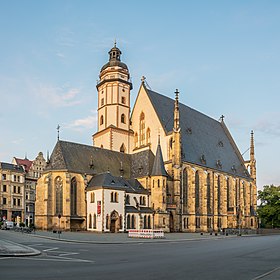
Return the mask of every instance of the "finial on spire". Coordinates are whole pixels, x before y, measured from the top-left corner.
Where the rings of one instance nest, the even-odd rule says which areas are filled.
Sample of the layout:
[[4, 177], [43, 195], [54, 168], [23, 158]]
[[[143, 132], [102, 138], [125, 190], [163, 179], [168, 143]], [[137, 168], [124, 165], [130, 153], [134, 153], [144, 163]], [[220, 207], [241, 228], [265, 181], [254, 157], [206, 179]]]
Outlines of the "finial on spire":
[[114, 43], [114, 47], [116, 47], [117, 41], [116, 43], [116, 39], [115, 37]]
[[178, 100], [179, 92], [177, 88], [175, 91], [175, 99]]
[[223, 115], [222, 114], [219, 120], [222, 122], [224, 122], [224, 120], [225, 116]]
[[179, 117], [179, 92], [177, 88], [175, 91], [175, 96], [174, 117], [174, 125], [173, 129], [178, 132], [180, 130]]
[[57, 138], [59, 142], [59, 137], [60, 129], [60, 125], [58, 123], [57, 130]]
[[143, 75], [141, 78], [141, 82], [144, 83], [145, 83], [146, 77]]

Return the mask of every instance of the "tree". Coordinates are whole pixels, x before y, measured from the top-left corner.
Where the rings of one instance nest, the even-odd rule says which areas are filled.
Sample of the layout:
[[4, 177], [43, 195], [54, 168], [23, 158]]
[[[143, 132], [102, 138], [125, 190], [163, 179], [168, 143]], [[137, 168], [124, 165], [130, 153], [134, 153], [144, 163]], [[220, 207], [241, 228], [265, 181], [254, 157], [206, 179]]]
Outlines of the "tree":
[[266, 226], [267, 227], [280, 227], [280, 186], [277, 186], [271, 185], [269, 186], [265, 186], [264, 185], [263, 190], [258, 191], [258, 199], [259, 199], [261, 203], [257, 211], [259, 216], [261, 220], [262, 225]]

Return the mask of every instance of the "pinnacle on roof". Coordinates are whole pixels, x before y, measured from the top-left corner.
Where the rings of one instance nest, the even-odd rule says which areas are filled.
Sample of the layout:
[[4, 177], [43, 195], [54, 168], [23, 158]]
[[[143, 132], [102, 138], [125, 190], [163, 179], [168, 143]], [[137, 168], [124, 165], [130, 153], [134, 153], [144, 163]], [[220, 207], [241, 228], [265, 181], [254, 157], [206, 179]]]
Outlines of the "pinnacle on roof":
[[160, 144], [160, 140], [159, 138], [155, 157], [152, 171], [151, 176], [163, 176], [167, 177], [168, 175], [164, 167], [164, 163], [161, 148]]

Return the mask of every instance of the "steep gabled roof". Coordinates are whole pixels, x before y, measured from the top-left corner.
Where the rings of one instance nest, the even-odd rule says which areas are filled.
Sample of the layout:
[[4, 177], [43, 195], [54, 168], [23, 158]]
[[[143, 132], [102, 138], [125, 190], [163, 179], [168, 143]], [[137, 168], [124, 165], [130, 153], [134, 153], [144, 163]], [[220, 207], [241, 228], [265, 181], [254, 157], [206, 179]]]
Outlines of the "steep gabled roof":
[[121, 190], [125, 191], [129, 193], [143, 193], [147, 194], [148, 190], [144, 189], [143, 187], [138, 180], [127, 180], [122, 177], [118, 176], [113, 176], [110, 172], [106, 172], [93, 176], [89, 183], [86, 190], [101, 189], [99, 188], [108, 189]]
[[86, 145], [75, 143], [63, 141], [58, 141], [52, 153], [49, 164], [47, 165], [46, 170], [66, 170], [78, 173], [85, 174], [98, 174], [108, 170], [115, 176], [120, 176], [122, 172], [123, 177], [130, 177], [131, 172], [130, 155], [122, 153]]
[[24, 173], [24, 170], [22, 166], [17, 165], [4, 162], [0, 162], [0, 168], [3, 170], [9, 170], [11, 171]]
[[[237, 147], [223, 122], [221, 123], [181, 103], [179, 104], [180, 114], [181, 140], [182, 144], [182, 160], [188, 162], [200, 165], [222, 171], [243, 177], [250, 177], [244, 165], [244, 162]], [[165, 130], [166, 134], [173, 130], [174, 100], [170, 98], [155, 92], [144, 87], [151, 102]]]

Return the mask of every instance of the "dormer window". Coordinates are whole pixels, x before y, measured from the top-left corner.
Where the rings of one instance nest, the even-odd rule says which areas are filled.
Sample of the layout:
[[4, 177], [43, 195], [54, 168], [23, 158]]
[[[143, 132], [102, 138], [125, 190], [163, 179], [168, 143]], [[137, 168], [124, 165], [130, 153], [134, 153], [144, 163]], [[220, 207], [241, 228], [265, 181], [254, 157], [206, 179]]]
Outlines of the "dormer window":
[[216, 165], [218, 168], [222, 168], [222, 164], [220, 160], [217, 160]]
[[188, 134], [192, 134], [192, 128], [190, 127], [188, 127], [186, 131]]
[[206, 164], [206, 159], [204, 154], [202, 154], [202, 157], [201, 155], [200, 160], [202, 164]]

